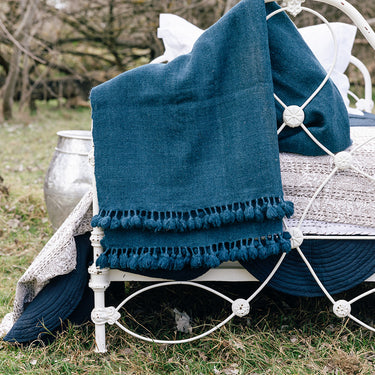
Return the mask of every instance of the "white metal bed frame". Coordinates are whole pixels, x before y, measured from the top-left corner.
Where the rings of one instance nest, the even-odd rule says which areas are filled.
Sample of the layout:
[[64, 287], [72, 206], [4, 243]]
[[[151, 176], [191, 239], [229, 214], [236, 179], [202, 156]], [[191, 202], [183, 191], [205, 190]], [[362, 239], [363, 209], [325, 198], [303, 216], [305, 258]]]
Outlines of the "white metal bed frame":
[[350, 56], [350, 63], [357, 67], [361, 73], [363, 77], [364, 81], [364, 98], [360, 98], [350, 90], [348, 92], [349, 95], [354, 98], [356, 107], [359, 110], [371, 113], [374, 107], [374, 102], [372, 99], [372, 86], [371, 77], [369, 72], [367, 68], [363, 62], [354, 56]]
[[[103, 251], [100, 242], [104, 235], [103, 229], [97, 227], [92, 230], [91, 240], [94, 254], [94, 264], [89, 268], [90, 278], [89, 285], [94, 292], [94, 307], [91, 318], [95, 325], [96, 351], [101, 353], [106, 352], [106, 341], [105, 324], [115, 324], [130, 335], [146, 341], [157, 343], [183, 343], [199, 339], [213, 332], [225, 324], [235, 316], [246, 316], [249, 312], [251, 302], [264, 288], [282, 263], [286, 255], [282, 254], [278, 262], [266, 280], [246, 299], [233, 300], [225, 295], [199, 282], [214, 281], [239, 282], [258, 280], [236, 262], [227, 262], [218, 267], [191, 281], [170, 281], [158, 278], [153, 278], [113, 269], [100, 269], [95, 266], [95, 261]], [[142, 336], [129, 330], [119, 322], [120, 314], [119, 310], [134, 297], [148, 290], [168, 285], [188, 285], [201, 288], [211, 292], [228, 301], [232, 307], [232, 311], [227, 318], [214, 327], [200, 335], [181, 340], [159, 340]], [[326, 23], [332, 34], [336, 50], [335, 59], [330, 70], [319, 87], [305, 102], [302, 106], [287, 105], [275, 95], [276, 99], [284, 109], [284, 122], [278, 131], [278, 135], [286, 126], [295, 127], [300, 126], [312, 140], [334, 159], [334, 168], [314, 194], [306, 208], [296, 227], [290, 228], [284, 223], [291, 236], [292, 248], [297, 251], [322, 291], [332, 304], [335, 315], [342, 318], [349, 318], [366, 328], [375, 332], [375, 328], [368, 325], [351, 314], [351, 304], [375, 292], [375, 288], [361, 294], [349, 301], [334, 299], [321, 282], [301, 250], [300, 247], [304, 239], [364, 239], [364, 236], [320, 236], [302, 235], [301, 226], [314, 200], [325, 186], [338, 171], [349, 168], [375, 182], [375, 177], [362, 172], [352, 164], [353, 154], [362, 144], [349, 152], [341, 152], [335, 155], [316, 139], [303, 123], [304, 117], [303, 110], [317, 94], [329, 78], [335, 64], [337, 53], [337, 45], [336, 40], [328, 21], [321, 15], [314, 10], [302, 6], [303, 0], [285, 0], [282, 4], [282, 8], [269, 15], [267, 19], [284, 10], [296, 17], [302, 10], [312, 13]], [[155, 282], [155, 284], [146, 287], [125, 298], [117, 307], [105, 307], [105, 292], [112, 281], [122, 281]], [[375, 34], [364, 18], [354, 7], [344, 0], [314, 0], [331, 5], [339, 9], [352, 19], [354, 23], [366, 38], [370, 45], [375, 49]], [[364, 100], [352, 94], [357, 101], [359, 109], [371, 111], [373, 105], [371, 79], [369, 74], [363, 63], [354, 57], [350, 60], [363, 73], [366, 85]], [[95, 177], [92, 185], [94, 189], [93, 210], [94, 216], [99, 210], [96, 189]], [[94, 165], [93, 151], [90, 158], [90, 164]], [[375, 282], [375, 274], [366, 281]], [[366, 236], [365, 239], [375, 240], [375, 236]], [[265, 0], [266, 4], [273, 0]]]

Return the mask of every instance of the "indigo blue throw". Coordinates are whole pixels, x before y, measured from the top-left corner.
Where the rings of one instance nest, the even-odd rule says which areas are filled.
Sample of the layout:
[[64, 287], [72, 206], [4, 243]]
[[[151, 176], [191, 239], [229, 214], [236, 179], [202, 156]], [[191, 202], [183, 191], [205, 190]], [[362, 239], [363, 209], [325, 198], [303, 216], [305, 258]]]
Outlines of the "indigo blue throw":
[[[287, 105], [298, 104], [306, 95], [301, 82], [291, 94], [286, 95], [288, 70], [283, 73], [284, 63], [270, 53], [270, 48], [286, 35], [277, 29], [286, 27], [293, 34], [295, 30], [288, 19], [283, 16], [268, 25], [266, 21], [266, 8], [263, 0], [243, 0], [198, 39], [191, 53], [179, 57], [167, 64], [146, 65], [124, 73], [92, 90], [91, 99], [95, 153], [95, 170], [100, 212], [92, 219], [92, 225], [101, 227], [106, 231], [102, 243], [104, 252], [97, 261], [97, 266], [135, 270], [168, 270], [201, 269], [218, 266], [223, 261], [261, 259], [290, 250], [290, 235], [283, 232], [282, 218], [293, 214], [293, 204], [283, 200], [279, 163], [279, 147], [276, 129], [283, 121], [273, 99], [274, 83]], [[319, 103], [318, 108], [308, 105], [304, 111], [311, 109], [311, 115], [306, 114], [307, 125], [320, 137], [330, 136], [331, 142], [327, 147], [334, 151], [340, 151], [350, 144], [347, 116], [331, 118], [332, 107], [325, 114]], [[297, 151], [303, 151], [308, 154], [321, 153], [301, 131], [294, 130], [279, 142], [285, 150], [294, 151], [297, 143], [302, 142]], [[301, 56], [309, 58], [309, 88], [323, 76], [323, 70], [312, 54], [303, 52]], [[339, 94], [330, 81], [322, 102]], [[300, 38], [302, 49], [308, 48]], [[291, 39], [286, 38], [286, 50]], [[334, 98], [339, 108], [342, 103]], [[293, 53], [300, 54], [298, 48]]]
[[196, 43], [191, 53], [180, 57], [168, 64], [147, 65], [127, 72], [93, 89], [91, 98], [96, 165], [95, 169], [100, 210], [99, 215], [93, 218], [93, 224], [105, 228], [104, 253], [98, 261], [98, 265], [134, 269], [173, 269], [214, 267], [227, 260], [263, 258], [290, 249], [288, 235], [283, 233], [281, 219], [293, 213], [292, 204], [283, 200], [280, 174], [272, 77], [268, 43], [265, 7], [262, 0], [245, 0], [204, 33]]

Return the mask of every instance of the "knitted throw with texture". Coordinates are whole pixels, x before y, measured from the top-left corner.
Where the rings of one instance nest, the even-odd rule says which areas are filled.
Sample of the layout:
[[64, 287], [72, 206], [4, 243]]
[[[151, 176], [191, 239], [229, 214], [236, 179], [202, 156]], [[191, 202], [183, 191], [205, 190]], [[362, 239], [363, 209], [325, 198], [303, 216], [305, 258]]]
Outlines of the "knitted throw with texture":
[[[100, 212], [92, 221], [92, 225], [101, 227], [106, 231], [102, 243], [104, 252], [97, 261], [97, 266], [138, 270], [158, 269], [173, 270], [214, 267], [227, 260], [248, 260], [267, 257], [290, 249], [289, 233], [283, 233], [282, 218], [293, 214], [293, 204], [283, 200], [279, 162], [279, 149], [276, 131], [277, 124], [265, 5], [263, 0], [243, 0], [198, 39], [191, 53], [179, 57], [167, 64], [146, 65], [127, 72], [93, 89], [91, 95], [95, 157], [95, 171]], [[349, 145], [349, 136], [340, 129], [335, 146], [343, 149]], [[319, 75], [324, 70], [318, 65]], [[300, 134], [292, 133], [291, 138]]]

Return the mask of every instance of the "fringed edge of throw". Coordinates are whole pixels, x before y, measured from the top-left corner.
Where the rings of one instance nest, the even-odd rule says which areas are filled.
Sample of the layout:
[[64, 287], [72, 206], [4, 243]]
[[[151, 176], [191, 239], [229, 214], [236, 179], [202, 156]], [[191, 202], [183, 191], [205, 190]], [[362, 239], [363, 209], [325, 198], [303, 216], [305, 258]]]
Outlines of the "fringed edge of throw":
[[99, 257], [96, 262], [96, 265], [101, 268], [140, 270], [181, 270], [185, 268], [214, 268], [226, 261], [238, 261], [236, 260], [248, 261], [256, 259], [264, 259], [272, 255], [276, 255], [282, 252], [288, 253], [291, 249], [290, 239], [291, 237], [288, 232], [283, 232], [258, 238], [241, 240], [216, 244], [208, 246], [192, 247], [151, 247], [129, 248], [122, 249], [116, 248], [107, 248]]
[[280, 197], [272, 197], [268, 198], [261, 198], [251, 201], [188, 211], [184, 212], [178, 211], [169, 211], [165, 212], [142, 210], [107, 210], [101, 209], [98, 215], [94, 216], [91, 222], [92, 227], [99, 227], [112, 230], [121, 229], [145, 229], [156, 232], [181, 232], [213, 228], [232, 223], [249, 221], [262, 222], [267, 219], [270, 220], [280, 220], [285, 216], [289, 218], [293, 215], [294, 210], [293, 203], [289, 201], [285, 201]]

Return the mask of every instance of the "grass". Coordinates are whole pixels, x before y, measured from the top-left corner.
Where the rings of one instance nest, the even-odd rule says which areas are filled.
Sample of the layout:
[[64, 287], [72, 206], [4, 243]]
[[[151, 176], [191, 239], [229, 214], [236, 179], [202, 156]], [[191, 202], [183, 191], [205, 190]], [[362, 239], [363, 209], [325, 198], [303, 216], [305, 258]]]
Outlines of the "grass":
[[[350, 321], [343, 321], [333, 316], [326, 298], [295, 298], [267, 289], [252, 305], [250, 315], [242, 319], [237, 318], [209, 336], [198, 341], [180, 345], [154, 345], [134, 339], [113, 326], [108, 328], [108, 353], [101, 355], [93, 353], [94, 331], [91, 322], [80, 326], [68, 325], [64, 331], [54, 334], [55, 339], [50, 345], [37, 344], [19, 347], [0, 341], [0, 374], [207, 374], [375, 374], [375, 340], [373, 334]], [[39, 113], [32, 117], [22, 116], [11, 122], [0, 124], [0, 173], [10, 194], [0, 193], [0, 295], [0, 317], [11, 311], [16, 284], [18, 279], [52, 234], [52, 228], [48, 220], [43, 197], [43, 180], [57, 142], [56, 131], [66, 129], [90, 129], [90, 113], [84, 108], [74, 110], [58, 109], [53, 103], [49, 105], [39, 103]], [[151, 331], [160, 338], [167, 336], [175, 338], [173, 308], [185, 311], [192, 317], [194, 331], [203, 330], [224, 318], [231, 312], [228, 303], [206, 293], [180, 287], [149, 293], [143, 298], [135, 298], [126, 309], [131, 318], [125, 323], [140, 333]], [[218, 287], [232, 298], [247, 297], [256, 286], [248, 283], [238, 285], [218, 283]], [[373, 296], [357, 304], [355, 314], [359, 315], [370, 324], [374, 316], [375, 304]], [[369, 289], [372, 285], [363, 285], [355, 290], [344, 294], [343, 298]], [[127, 291], [136, 290], [140, 285], [127, 285]], [[142, 327], [135, 326], [137, 320]]]

